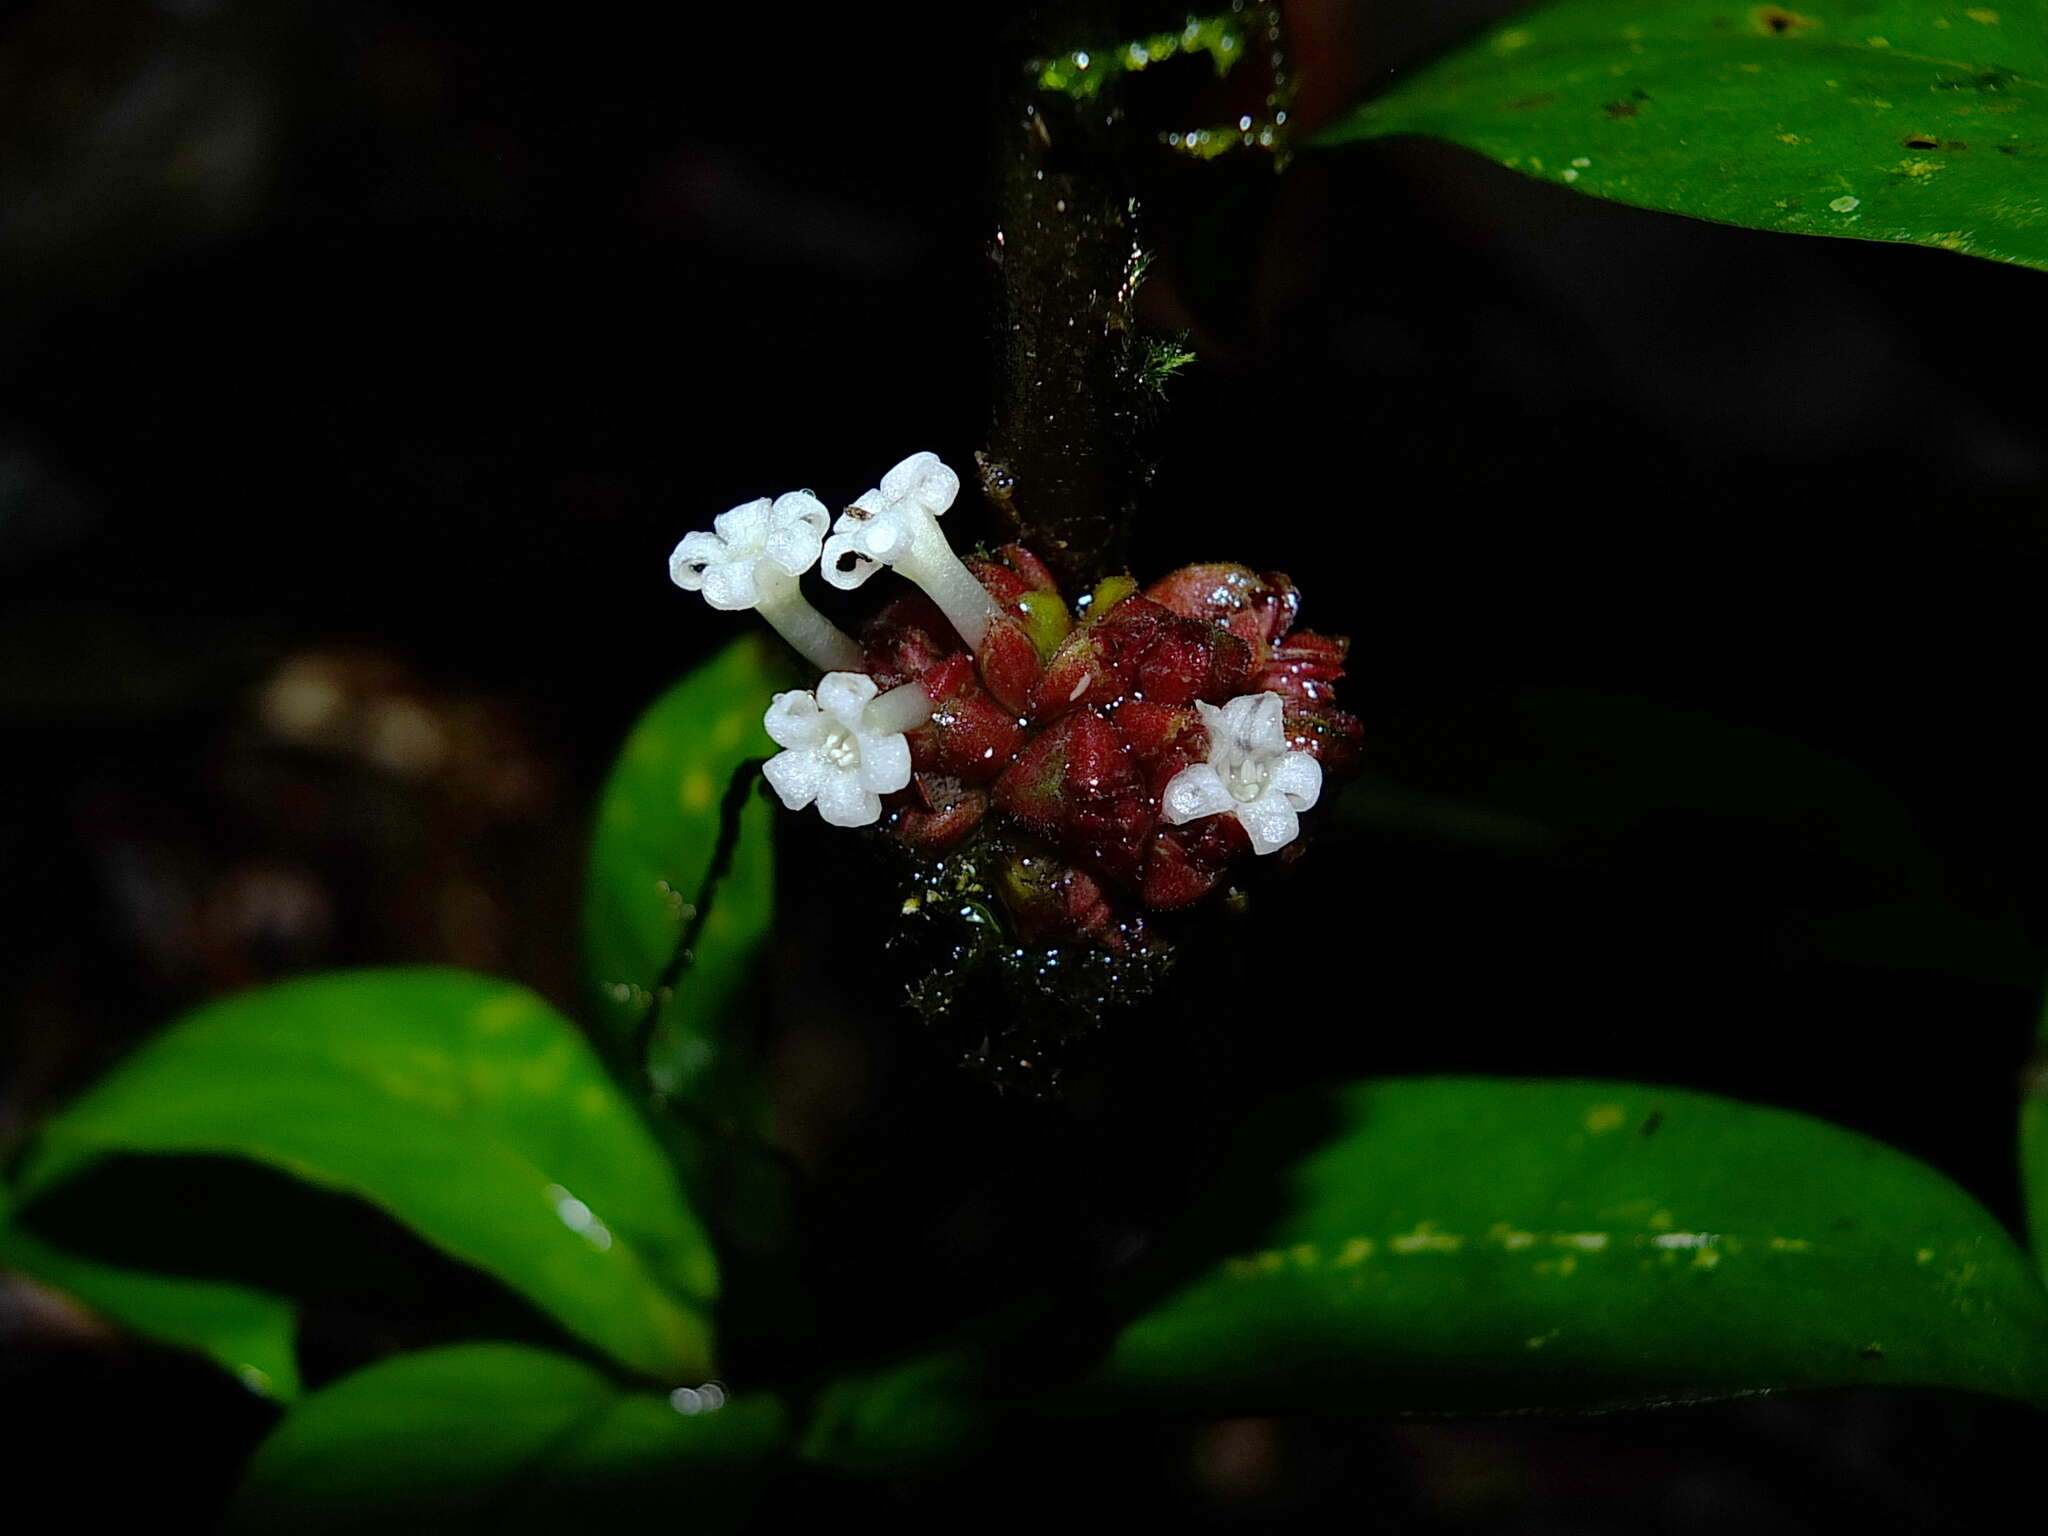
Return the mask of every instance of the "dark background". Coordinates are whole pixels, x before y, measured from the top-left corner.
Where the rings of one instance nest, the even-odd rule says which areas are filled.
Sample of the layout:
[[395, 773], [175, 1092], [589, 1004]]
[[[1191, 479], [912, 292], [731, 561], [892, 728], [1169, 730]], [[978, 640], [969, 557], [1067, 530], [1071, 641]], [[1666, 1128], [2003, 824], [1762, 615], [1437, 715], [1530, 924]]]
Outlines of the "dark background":
[[[1108, 1100], [1062, 1107], [1003, 1100], [956, 1072], [896, 1002], [904, 977], [859, 964], [890, 903], [813, 821], [786, 822], [792, 891], [766, 1026], [785, 1142], [813, 1172], [841, 1255], [815, 1269], [900, 1333], [1028, 1282], [1085, 1273], [1158, 1217], [1158, 1169], [1224, 1097], [1372, 1071], [1639, 1075], [1807, 1109], [1905, 1146], [2017, 1221], [2011, 1113], [2042, 956], [2038, 591], [2048, 571], [2041, 275], [1920, 249], [1760, 235], [1605, 206], [1430, 144], [1399, 143], [1296, 159], [1179, 163], [1142, 146], [1127, 163], [1160, 255], [1143, 313], [1201, 353], [1174, 387], [1136, 557], [1141, 577], [1201, 557], [1293, 572], [1311, 625], [1353, 637], [1346, 703], [1366, 720], [1368, 776], [1327, 814], [1316, 855], [1195, 972], [1213, 1027], [1182, 1051], [1170, 1010], [1109, 1047]], [[507, 973], [573, 1003], [575, 894], [589, 797], [632, 715], [734, 625], [668, 585], [667, 549], [718, 509], [798, 483], [843, 501], [918, 447], [964, 464], [989, 427], [997, 18], [960, 5], [901, 4], [814, 23], [782, 8], [584, 6], [547, 14], [436, 5], [70, 0], [8, 11], [0, 48], [0, 1153], [181, 1006], [320, 965], [436, 959]], [[1018, 1442], [936, 1488], [783, 1491], [785, 1517], [864, 1499], [897, 1522], [1040, 1522], [1067, 1510], [1259, 1528], [1334, 1517], [1412, 1531], [1958, 1529], [1988, 1517], [2040, 1441], [2035, 1418], [1955, 1396], [1845, 1394], [1585, 1421], [1163, 1425]], [[77, 1512], [203, 1521], [270, 1414], [207, 1368], [134, 1344], [21, 1285], [0, 1291], [0, 1455], [65, 1487]], [[1507, 6], [1294, 6], [1301, 120], [1313, 122]], [[1206, 125], [1236, 102], [1193, 63], [1154, 71], [1131, 95], [1138, 124]], [[339, 1305], [308, 1348], [315, 1380], [434, 1325]], [[913, 1243], [926, 1278], [884, 1295], [862, 1258]], [[421, 1285], [450, 1316], [490, 1310], [447, 1279]], [[822, 976], [874, 976], [859, 997]]]

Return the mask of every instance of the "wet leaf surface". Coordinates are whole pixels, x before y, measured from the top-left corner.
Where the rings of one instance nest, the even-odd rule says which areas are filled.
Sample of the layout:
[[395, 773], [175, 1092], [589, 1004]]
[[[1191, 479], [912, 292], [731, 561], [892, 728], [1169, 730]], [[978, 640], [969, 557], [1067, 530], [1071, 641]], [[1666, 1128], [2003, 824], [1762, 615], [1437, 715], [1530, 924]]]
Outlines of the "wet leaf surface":
[[1804, 1116], [1685, 1091], [1619, 1083], [1442, 1078], [1360, 1084], [1292, 1104], [1252, 1136], [1242, 1168], [1273, 1170], [1267, 1187], [1245, 1172], [1196, 1211], [1186, 1253], [1221, 1231], [1224, 1251], [1119, 1335], [1094, 1385], [1111, 1395], [1228, 1413], [1354, 1408], [1364, 1411], [1494, 1411], [1698, 1400], [1767, 1390], [1880, 1384], [1942, 1386], [2048, 1402], [2048, 1299], [2020, 1250], [1989, 1213], [1939, 1173], [1881, 1144]]
[[1414, 133], [1453, 141], [1525, 174], [1616, 201], [1749, 227], [1920, 244], [2048, 268], [2048, 12], [2038, 0], [1988, 7], [1820, 0], [1795, 7], [1706, 3], [1700, 0], [1646, 7], [1628, 0], [1567, 0], [1519, 14], [1356, 108], [1318, 138], [1327, 145]]
[[442, 968], [340, 972], [260, 990], [199, 1009], [156, 1038], [41, 1131], [16, 1184], [25, 1203], [107, 1156], [123, 1154], [220, 1154], [245, 1157], [369, 1201], [448, 1254], [488, 1272], [623, 1365], [664, 1377], [709, 1369], [710, 1329], [702, 1309], [717, 1291], [717, 1266], [708, 1242], [645, 1126], [622, 1099], [579, 1032], [539, 998], [512, 984]]

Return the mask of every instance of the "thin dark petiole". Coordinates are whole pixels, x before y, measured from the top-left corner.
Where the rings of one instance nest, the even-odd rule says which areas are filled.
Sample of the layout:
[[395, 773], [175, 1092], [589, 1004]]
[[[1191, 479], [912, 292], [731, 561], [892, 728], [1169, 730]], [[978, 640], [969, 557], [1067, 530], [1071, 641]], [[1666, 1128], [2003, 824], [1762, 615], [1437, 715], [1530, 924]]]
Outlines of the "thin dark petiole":
[[633, 1058], [640, 1071], [651, 1074], [650, 1056], [663, 1004], [692, 962], [719, 885], [730, 872], [738, 842], [742, 811], [767, 759], [755, 758], [741, 762], [735, 769], [724, 792], [719, 813], [719, 832], [712, 858], [695, 895], [690, 915], [664, 968], [652, 983], [650, 999], [635, 1034]]

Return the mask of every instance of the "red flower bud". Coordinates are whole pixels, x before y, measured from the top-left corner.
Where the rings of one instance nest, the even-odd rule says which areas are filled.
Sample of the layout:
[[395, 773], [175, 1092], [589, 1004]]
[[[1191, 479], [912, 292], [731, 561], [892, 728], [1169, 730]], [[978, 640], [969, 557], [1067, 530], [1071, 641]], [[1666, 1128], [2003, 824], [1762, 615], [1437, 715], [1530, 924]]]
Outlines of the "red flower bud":
[[[915, 778], [893, 801], [890, 828], [907, 846], [939, 855], [972, 837], [996, 836], [994, 885], [1019, 939], [1034, 944], [1076, 941], [1112, 947], [1143, 909], [1180, 910], [1205, 898], [1252, 855], [1252, 844], [1234, 811], [1203, 812], [1181, 825], [1167, 825], [1160, 811], [1170, 784], [1217, 753], [1218, 705], [1268, 691], [1282, 698], [1281, 731], [1261, 746], [1232, 744], [1230, 761], [1254, 776], [1230, 793], [1253, 797], [1284, 752], [1307, 753], [1337, 778], [1355, 766], [1362, 728], [1333, 702], [1349, 648], [1342, 638], [1292, 630], [1300, 599], [1288, 578], [1224, 562], [1185, 567], [1138, 593], [1127, 580], [1105, 584], [1077, 623], [1042, 562], [1019, 545], [968, 565], [999, 608], [976, 660], [932, 603], [921, 597], [900, 598], [871, 620], [862, 638], [866, 667], [882, 687], [918, 680], [934, 701], [930, 721], [909, 733]], [[1212, 783], [1208, 804], [1232, 804]]]

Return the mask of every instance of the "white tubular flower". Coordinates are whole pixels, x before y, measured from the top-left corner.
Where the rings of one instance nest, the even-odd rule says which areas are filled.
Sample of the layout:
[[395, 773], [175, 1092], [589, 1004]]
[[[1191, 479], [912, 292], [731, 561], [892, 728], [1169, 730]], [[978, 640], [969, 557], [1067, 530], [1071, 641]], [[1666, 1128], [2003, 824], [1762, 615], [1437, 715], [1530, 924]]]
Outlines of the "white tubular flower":
[[881, 483], [841, 514], [824, 546], [824, 575], [835, 586], [848, 590], [862, 585], [882, 564], [891, 565], [929, 595], [970, 648], [978, 652], [999, 609], [986, 590], [957, 557], [936, 522], [951, 505], [961, 485], [957, 474], [930, 452], [920, 452], [899, 463], [883, 477]]
[[1250, 838], [1255, 855], [1269, 854], [1293, 841], [1299, 833], [1298, 813], [1315, 805], [1323, 782], [1320, 764], [1310, 753], [1289, 749], [1283, 721], [1283, 699], [1278, 693], [1240, 695], [1221, 707], [1198, 703], [1210, 742], [1209, 760], [1183, 768], [1166, 786], [1162, 799], [1162, 816], [1173, 826], [1220, 814], [1234, 815]]
[[906, 734], [929, 718], [933, 705], [921, 684], [906, 684], [877, 697], [877, 684], [864, 674], [838, 671], [825, 675], [815, 692], [793, 691], [776, 694], [763, 721], [769, 736], [785, 749], [767, 762], [762, 772], [787, 808], [798, 811], [815, 802], [823, 819], [833, 826], [854, 827], [874, 824], [881, 815], [880, 795], [905, 788], [911, 780], [911, 756]]
[[755, 609], [791, 645], [822, 671], [846, 670], [860, 665], [859, 647], [812, 607], [802, 594], [796, 579], [817, 562], [830, 514], [809, 492], [795, 491], [772, 500], [763, 497], [718, 515], [712, 531], [687, 533], [670, 556], [670, 577], [683, 590], [701, 592], [712, 607], [724, 611]]

